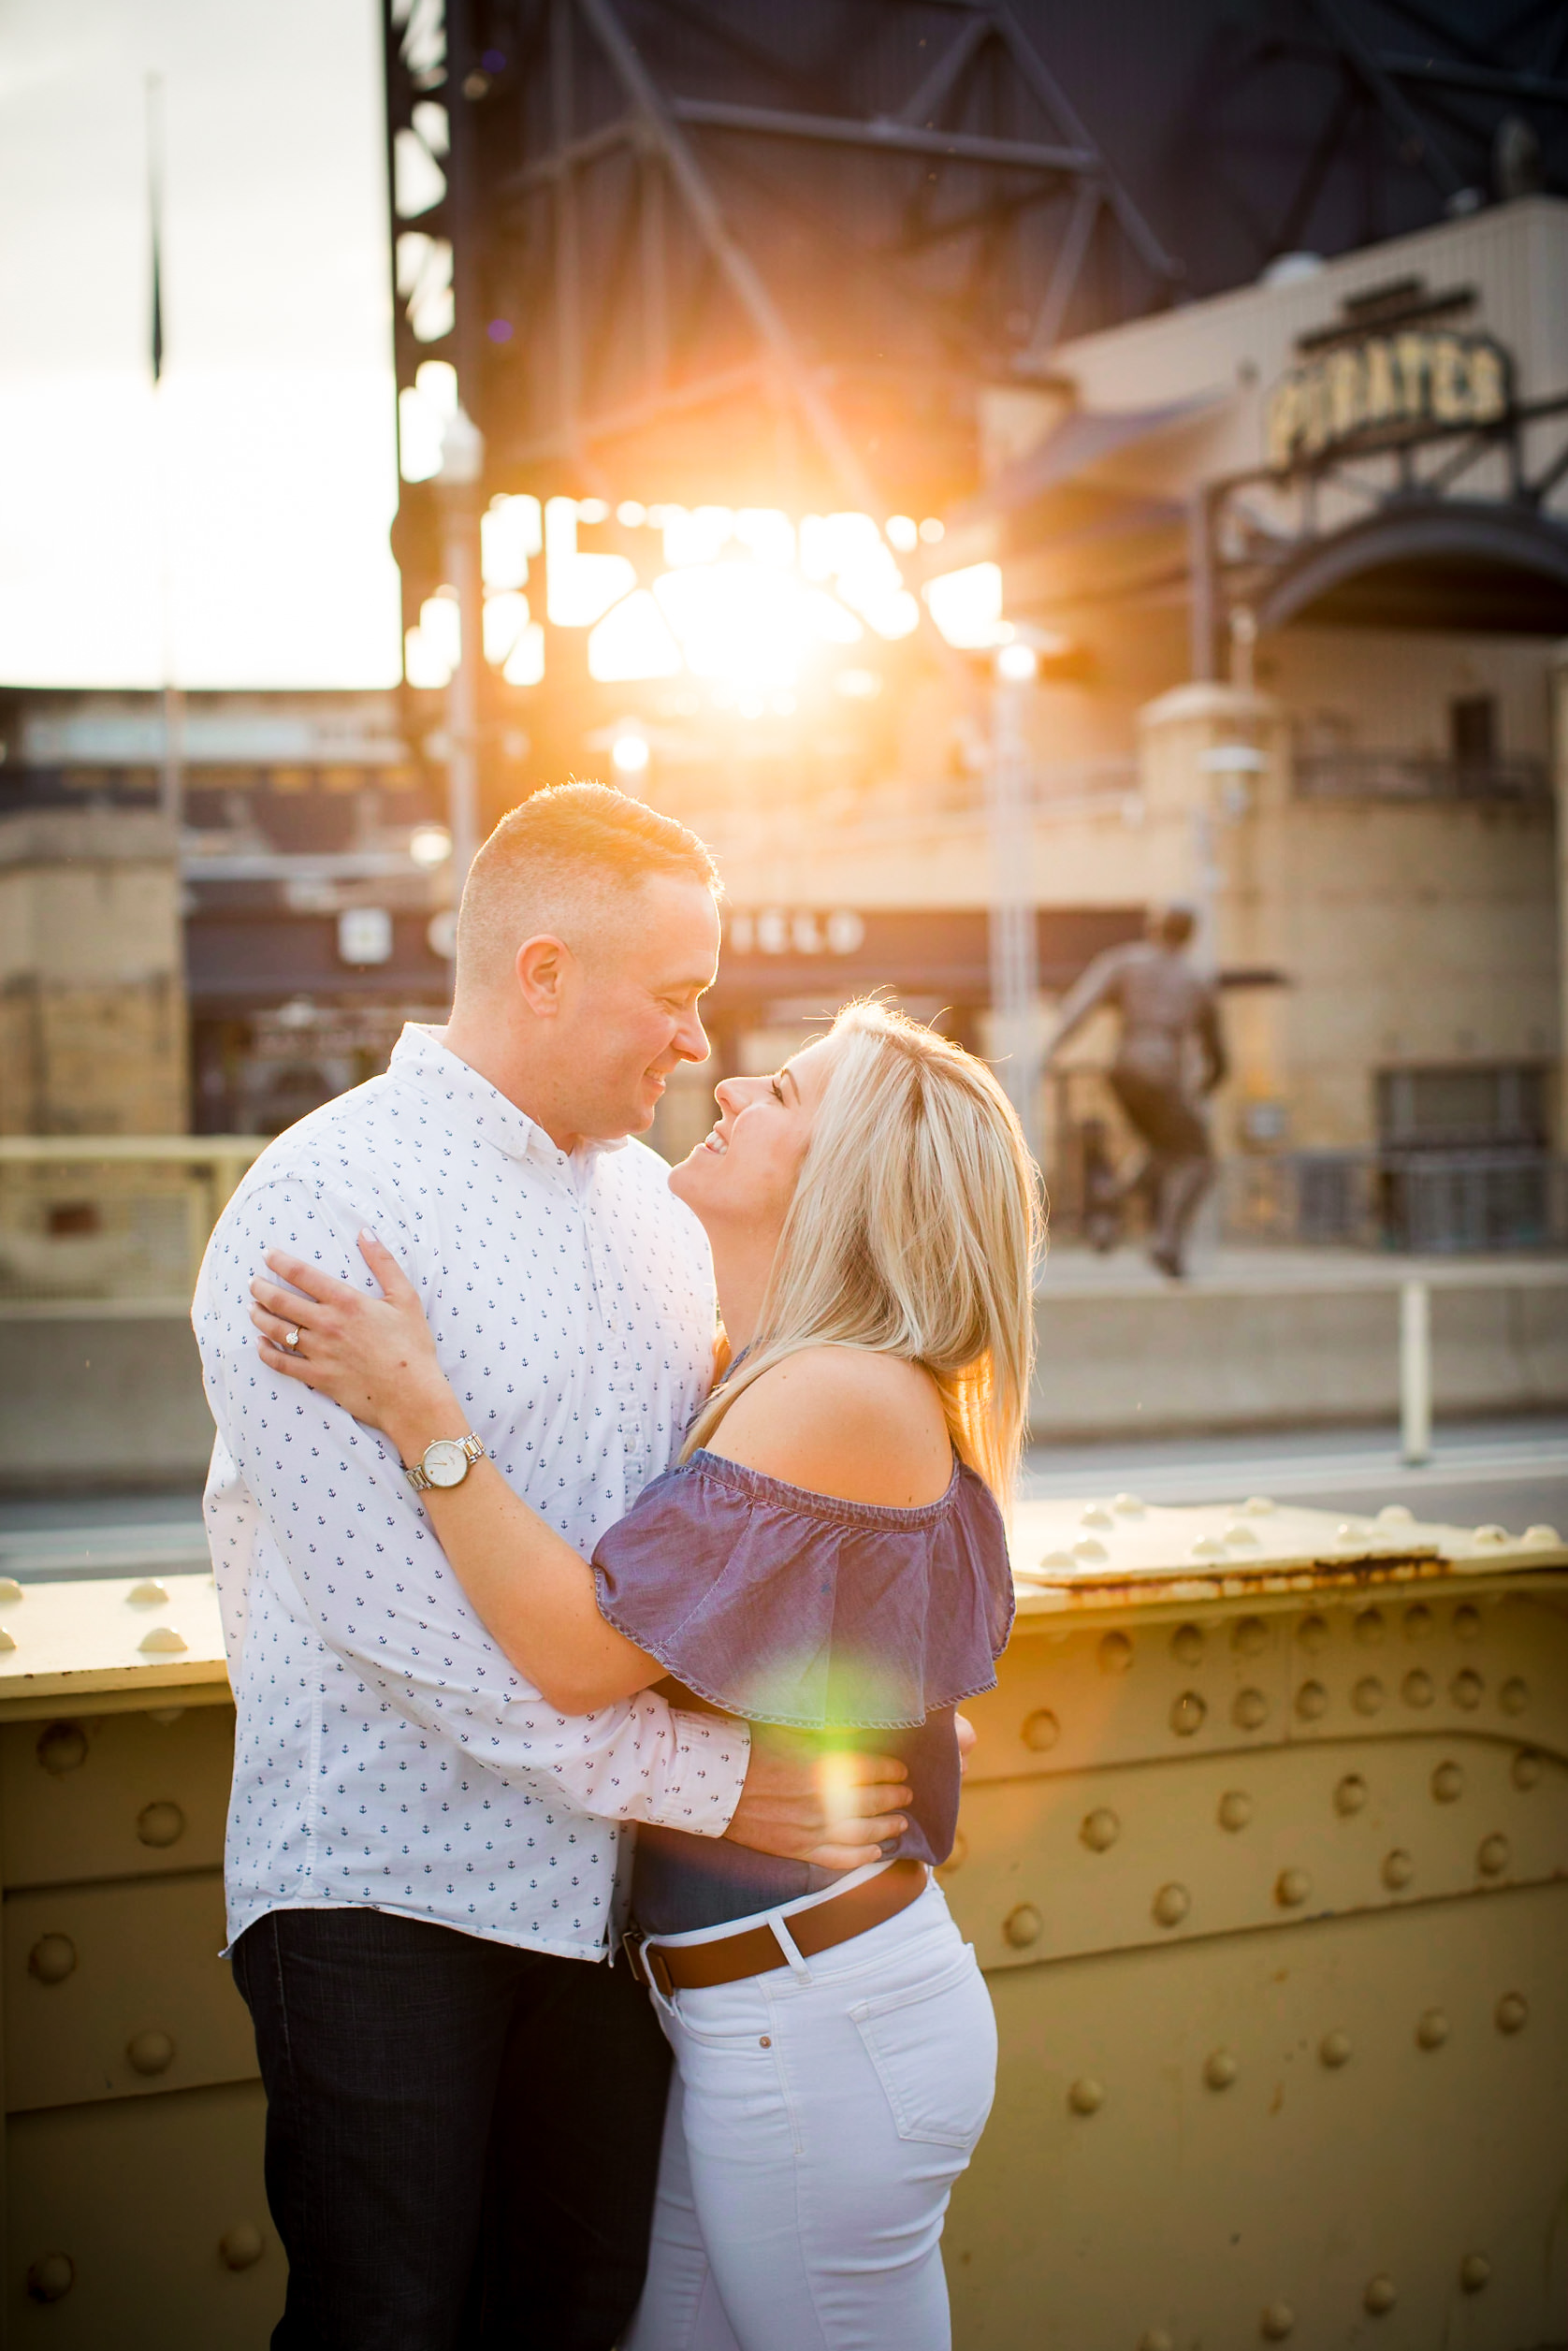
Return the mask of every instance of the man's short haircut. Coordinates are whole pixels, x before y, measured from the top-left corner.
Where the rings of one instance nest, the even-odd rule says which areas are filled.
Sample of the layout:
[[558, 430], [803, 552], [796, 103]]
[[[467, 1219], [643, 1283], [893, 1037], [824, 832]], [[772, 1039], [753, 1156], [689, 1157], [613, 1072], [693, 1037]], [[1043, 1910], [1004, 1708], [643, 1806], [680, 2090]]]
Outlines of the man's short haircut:
[[540, 791], [505, 815], [476, 854], [464, 891], [457, 927], [457, 986], [492, 986], [510, 974], [519, 946], [530, 936], [551, 932], [573, 947], [584, 924], [613, 919], [615, 902], [654, 875], [694, 880], [718, 894], [721, 883], [708, 848], [687, 827], [633, 798], [598, 782], [572, 782]]
[[1183, 904], [1172, 904], [1154, 910], [1150, 918], [1148, 927], [1150, 936], [1159, 943], [1169, 948], [1179, 949], [1189, 942], [1197, 931], [1197, 917], [1194, 908]]

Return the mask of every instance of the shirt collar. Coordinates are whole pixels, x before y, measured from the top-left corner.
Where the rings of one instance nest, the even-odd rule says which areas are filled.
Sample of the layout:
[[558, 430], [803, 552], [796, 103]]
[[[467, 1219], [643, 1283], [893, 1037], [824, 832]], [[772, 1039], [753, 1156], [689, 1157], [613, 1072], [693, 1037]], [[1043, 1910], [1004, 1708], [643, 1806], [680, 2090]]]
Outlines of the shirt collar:
[[[568, 1167], [573, 1163], [541, 1126], [445, 1044], [441, 1030], [425, 1023], [406, 1023], [390, 1058], [389, 1073], [430, 1088], [470, 1119], [479, 1131], [507, 1156], [520, 1161], [530, 1156], [550, 1167]], [[590, 1159], [602, 1152], [623, 1149], [628, 1138], [587, 1142], [578, 1157]]]

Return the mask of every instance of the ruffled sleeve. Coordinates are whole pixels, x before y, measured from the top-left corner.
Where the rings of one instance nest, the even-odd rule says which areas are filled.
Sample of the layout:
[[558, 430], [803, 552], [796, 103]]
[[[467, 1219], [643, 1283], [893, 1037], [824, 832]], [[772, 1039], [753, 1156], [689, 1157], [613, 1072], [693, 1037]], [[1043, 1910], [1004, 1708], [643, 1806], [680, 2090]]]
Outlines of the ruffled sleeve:
[[1001, 1515], [984, 1483], [961, 1464], [940, 1501], [909, 1510], [843, 1502], [788, 1485], [712, 1454], [698, 1452], [688, 1465], [652, 1483], [628, 1516], [603, 1536], [594, 1556], [600, 1610], [609, 1622], [708, 1702], [748, 1720], [806, 1729], [905, 1727], [995, 1684], [995, 1665], [1011, 1631], [1013, 1589]]

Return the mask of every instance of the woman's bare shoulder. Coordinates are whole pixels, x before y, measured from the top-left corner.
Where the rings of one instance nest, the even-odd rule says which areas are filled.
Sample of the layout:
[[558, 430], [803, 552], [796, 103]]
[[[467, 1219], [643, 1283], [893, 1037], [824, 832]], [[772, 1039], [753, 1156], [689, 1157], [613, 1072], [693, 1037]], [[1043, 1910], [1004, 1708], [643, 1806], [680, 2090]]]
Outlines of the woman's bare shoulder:
[[951, 1449], [939, 1397], [930, 1375], [921, 1366], [891, 1356], [844, 1347], [823, 1346], [801, 1350], [762, 1373], [743, 1391], [710, 1439], [709, 1450], [776, 1478], [838, 1499], [895, 1507], [916, 1507], [941, 1498], [951, 1478]]

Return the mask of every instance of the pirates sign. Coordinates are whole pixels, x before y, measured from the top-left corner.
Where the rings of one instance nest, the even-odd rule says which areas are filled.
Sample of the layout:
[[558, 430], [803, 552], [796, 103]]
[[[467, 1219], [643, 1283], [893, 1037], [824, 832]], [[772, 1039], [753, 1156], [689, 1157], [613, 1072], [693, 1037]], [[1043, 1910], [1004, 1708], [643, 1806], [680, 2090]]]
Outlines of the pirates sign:
[[1266, 411], [1266, 442], [1269, 464], [1281, 471], [1343, 444], [1396, 443], [1432, 426], [1484, 426], [1503, 417], [1512, 402], [1512, 369], [1507, 354], [1488, 336], [1444, 330], [1409, 328], [1341, 343], [1294, 370], [1272, 388]]

